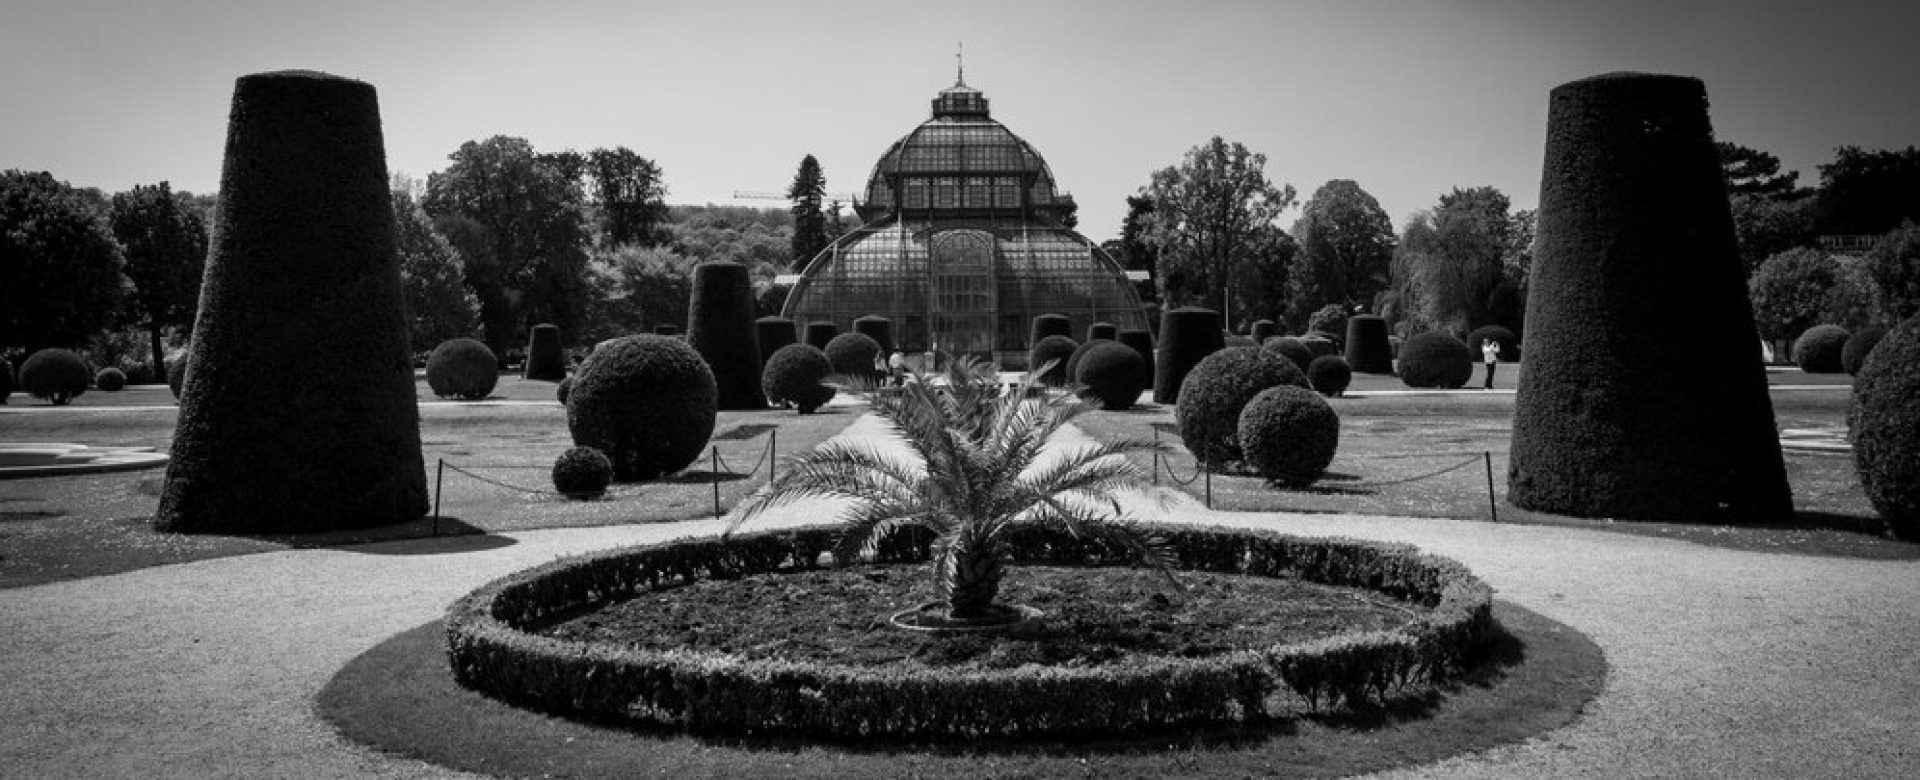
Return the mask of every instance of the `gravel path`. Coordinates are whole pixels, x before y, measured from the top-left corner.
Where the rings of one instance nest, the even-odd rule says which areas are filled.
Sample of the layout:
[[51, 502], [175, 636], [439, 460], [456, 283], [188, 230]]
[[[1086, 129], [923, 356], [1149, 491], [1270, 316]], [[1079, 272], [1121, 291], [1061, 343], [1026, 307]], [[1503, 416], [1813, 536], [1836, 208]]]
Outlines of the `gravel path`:
[[[1812, 558], [1732, 551], [1622, 534], [1478, 522], [1349, 516], [1213, 513], [1180, 496], [1161, 520], [1266, 526], [1297, 533], [1406, 541], [1465, 562], [1510, 600], [1589, 633], [1613, 665], [1606, 691], [1577, 723], [1533, 741], [1389, 775], [1395, 777], [1907, 777], [1920, 775], [1920, 754], [1912, 735], [1920, 707], [1920, 564]], [[716, 522], [558, 530], [242, 556], [0, 592], [0, 774], [9, 777], [462, 777], [426, 764], [381, 756], [340, 740], [314, 713], [313, 696], [343, 664], [393, 634], [436, 618], [451, 600], [491, 578], [568, 553], [717, 531]], [[757, 528], [819, 521], [824, 506], [802, 504], [753, 524]], [[843, 435], [871, 435], [877, 428], [868, 416]]]

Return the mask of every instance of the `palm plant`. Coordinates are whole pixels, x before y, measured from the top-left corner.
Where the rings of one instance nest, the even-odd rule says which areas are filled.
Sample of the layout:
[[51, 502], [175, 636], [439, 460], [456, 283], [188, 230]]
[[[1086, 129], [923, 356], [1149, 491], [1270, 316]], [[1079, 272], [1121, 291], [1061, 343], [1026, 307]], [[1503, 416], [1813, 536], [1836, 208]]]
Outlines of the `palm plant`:
[[1112, 496], [1116, 491], [1143, 490], [1148, 478], [1124, 454], [1163, 446], [1151, 440], [1125, 438], [1074, 448], [1040, 459], [1044, 442], [1089, 407], [1066, 394], [1042, 392], [1035, 384], [1045, 365], [1010, 390], [1003, 388], [989, 365], [964, 357], [951, 363], [942, 387], [918, 372], [898, 390], [866, 393], [872, 407], [908, 445], [916, 459], [882, 450], [871, 442], [834, 440], [796, 459], [769, 488], [755, 495], [729, 528], [729, 532], [769, 509], [804, 497], [833, 497], [851, 500], [840, 518], [842, 533], [834, 558], [844, 565], [873, 550], [880, 539], [899, 527], [918, 526], [933, 532], [934, 586], [952, 621], [982, 621], [1009, 612], [994, 603], [1009, 560], [1009, 531], [1023, 525], [1051, 526], [1132, 552], [1136, 559], [1171, 576], [1172, 555], [1156, 537], [1142, 531]]

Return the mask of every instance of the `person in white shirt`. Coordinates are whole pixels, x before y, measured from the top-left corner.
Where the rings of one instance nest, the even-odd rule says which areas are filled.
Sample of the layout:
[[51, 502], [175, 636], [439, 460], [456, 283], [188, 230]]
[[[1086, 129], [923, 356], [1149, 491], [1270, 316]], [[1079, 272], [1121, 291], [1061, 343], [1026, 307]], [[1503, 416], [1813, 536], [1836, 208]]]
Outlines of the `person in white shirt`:
[[1494, 378], [1500, 350], [1496, 341], [1492, 339], [1484, 339], [1481, 349], [1485, 366], [1485, 378], [1484, 389], [1494, 389]]

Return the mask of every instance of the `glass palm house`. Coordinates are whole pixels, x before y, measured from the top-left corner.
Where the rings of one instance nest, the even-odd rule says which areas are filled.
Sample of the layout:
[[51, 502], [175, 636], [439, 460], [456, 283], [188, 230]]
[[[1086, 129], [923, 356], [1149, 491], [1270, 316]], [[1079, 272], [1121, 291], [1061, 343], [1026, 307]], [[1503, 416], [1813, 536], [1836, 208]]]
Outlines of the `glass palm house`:
[[1118, 264], [1094, 243], [1061, 222], [1075, 208], [1071, 196], [1060, 191], [1046, 162], [1028, 143], [990, 117], [986, 97], [961, 79], [933, 99], [931, 118], [890, 146], [875, 165], [865, 190], [865, 202], [855, 204], [864, 225], [840, 237], [810, 261], [790, 291], [782, 313], [803, 329], [808, 322], [830, 321], [847, 333], [856, 318], [873, 314], [891, 319], [897, 348], [910, 353], [968, 354], [996, 360], [1002, 367], [1024, 368], [1031, 319], [1050, 312], [1071, 318], [1074, 338], [1081, 341], [1092, 322], [1110, 322], [1122, 329], [1147, 329], [1148, 322], [1135, 288]]

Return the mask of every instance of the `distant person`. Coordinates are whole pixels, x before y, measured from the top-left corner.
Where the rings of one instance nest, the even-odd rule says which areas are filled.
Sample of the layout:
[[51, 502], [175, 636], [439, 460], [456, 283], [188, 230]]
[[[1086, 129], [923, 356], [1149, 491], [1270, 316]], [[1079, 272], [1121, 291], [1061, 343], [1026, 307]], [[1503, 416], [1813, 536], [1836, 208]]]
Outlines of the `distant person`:
[[1481, 349], [1485, 368], [1485, 378], [1484, 389], [1494, 389], [1494, 379], [1500, 351], [1499, 346], [1494, 339], [1484, 339]]
[[1772, 365], [1775, 361], [1774, 351], [1770, 343], [1763, 338], [1760, 342], [1761, 350], [1764, 365]]
[[904, 378], [907, 371], [907, 361], [903, 352], [895, 350], [888, 359], [888, 371], [891, 383], [895, 386], [901, 386], [904, 382]]

